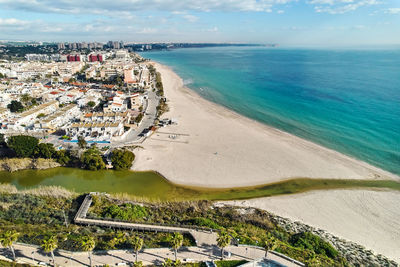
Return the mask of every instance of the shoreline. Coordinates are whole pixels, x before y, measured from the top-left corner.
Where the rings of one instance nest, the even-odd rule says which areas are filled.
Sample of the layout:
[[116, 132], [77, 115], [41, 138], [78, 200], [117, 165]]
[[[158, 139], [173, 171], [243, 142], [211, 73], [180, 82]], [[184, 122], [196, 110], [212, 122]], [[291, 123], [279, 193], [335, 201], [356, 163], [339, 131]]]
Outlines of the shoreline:
[[[312, 178], [341, 179], [387, 179], [400, 181], [400, 177], [394, 174], [349, 156], [244, 116], [204, 98], [196, 92], [184, 85], [183, 80], [169, 67], [155, 62], [151, 62], [161, 74], [163, 81], [165, 94], [170, 111], [163, 114], [162, 118], [178, 118], [178, 125], [160, 129], [143, 142], [145, 149], [137, 153], [138, 156], [133, 165], [132, 170], [155, 170], [172, 182], [184, 186], [223, 188], [255, 186], [301, 177]], [[260, 150], [260, 146], [264, 146], [266, 152], [274, 152], [274, 156], [256, 153], [247, 156], [258, 162], [244, 162], [249, 164], [256, 169], [262, 167], [256, 173], [243, 171], [247, 167], [239, 168], [238, 166], [249, 151], [247, 144], [252, 144], [254, 150]], [[248, 131], [250, 135], [255, 135], [258, 140], [246, 140], [246, 134], [236, 134], [235, 138], [229, 138], [230, 130], [219, 128], [219, 123], [237, 129]], [[185, 137], [179, 136], [179, 141], [169, 139], [159, 132], [168, 132], [189, 135]], [[207, 172], [201, 172], [192, 162], [198, 162], [206, 157], [208, 168], [203, 168]], [[204, 135], [214, 134], [208, 129], [200, 129], [208, 126], [216, 129], [216, 135], [219, 140], [210, 144], [212, 140]], [[232, 166], [245, 177], [245, 181], [240, 181], [237, 173], [228, 171]], [[199, 126], [192, 122], [201, 120], [210, 125]], [[239, 153], [243, 155], [241, 159], [224, 152]], [[238, 147], [237, 140], [245, 142], [242, 147]], [[205, 145], [214, 145], [215, 153], [210, 148]], [[211, 176], [216, 179], [203, 179], [204, 176]], [[171, 159], [169, 163], [162, 162], [167, 158]], [[198, 151], [190, 151], [185, 145]], [[189, 169], [183, 165], [189, 165], [195, 168]], [[185, 164], [176, 164], [181, 160]], [[163, 159], [162, 152], [166, 152]], [[188, 154], [191, 158], [185, 158]], [[231, 177], [228, 182], [227, 176]], [[222, 154], [224, 159], [220, 160]]]
[[[294, 177], [378, 180], [386, 179], [398, 181], [400, 177], [359, 160], [250, 119], [209, 101], [183, 85], [183, 80], [168, 67], [155, 63], [157, 69], [162, 75], [164, 90], [170, 110], [162, 118], [178, 118], [178, 125], [160, 129], [142, 144], [144, 148], [137, 154], [133, 169], [138, 170], [156, 170], [173, 183], [187, 186], [228, 187], [253, 186], [286, 180]], [[276, 214], [326, 231], [342, 238], [355, 242], [384, 255], [399, 261], [397, 248], [400, 241], [400, 213], [396, 203], [400, 202], [400, 193], [392, 190], [375, 191], [359, 189], [321, 190], [296, 194], [234, 201], [235, 205], [265, 209]], [[158, 132], [182, 133], [189, 134], [185, 137], [179, 137], [179, 143], [164, 136]]]

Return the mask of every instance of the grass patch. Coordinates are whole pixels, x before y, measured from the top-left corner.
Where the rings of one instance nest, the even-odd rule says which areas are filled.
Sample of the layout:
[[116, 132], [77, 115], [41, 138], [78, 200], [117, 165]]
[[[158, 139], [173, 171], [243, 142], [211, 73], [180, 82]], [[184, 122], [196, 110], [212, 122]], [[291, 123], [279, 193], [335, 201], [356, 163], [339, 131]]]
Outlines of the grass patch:
[[292, 179], [260, 186], [248, 187], [242, 187], [230, 189], [219, 189], [219, 190], [203, 188], [189, 188], [192, 190], [198, 190], [198, 199], [221, 200], [246, 199], [262, 197], [266, 197], [279, 195], [301, 193], [309, 191], [318, 190], [347, 189], [390, 189], [400, 191], [400, 183], [392, 180], [364, 180], [342, 179], [320, 179], [299, 178], [295, 179]]
[[247, 263], [247, 261], [243, 260], [224, 260], [222, 261], [215, 261], [215, 263], [217, 266], [218, 267], [234, 267]]

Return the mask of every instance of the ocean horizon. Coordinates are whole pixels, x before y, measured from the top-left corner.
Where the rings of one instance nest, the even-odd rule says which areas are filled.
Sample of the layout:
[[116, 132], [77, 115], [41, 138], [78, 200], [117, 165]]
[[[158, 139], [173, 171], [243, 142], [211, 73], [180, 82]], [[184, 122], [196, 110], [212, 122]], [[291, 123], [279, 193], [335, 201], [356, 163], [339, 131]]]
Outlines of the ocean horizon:
[[393, 173], [400, 175], [400, 49], [313, 49], [246, 47], [219, 47], [217, 48], [196, 48], [146, 52], [140, 54], [145, 57], [169, 66], [184, 80], [185, 85], [207, 99], [230, 109], [247, 117], [358, 159]]

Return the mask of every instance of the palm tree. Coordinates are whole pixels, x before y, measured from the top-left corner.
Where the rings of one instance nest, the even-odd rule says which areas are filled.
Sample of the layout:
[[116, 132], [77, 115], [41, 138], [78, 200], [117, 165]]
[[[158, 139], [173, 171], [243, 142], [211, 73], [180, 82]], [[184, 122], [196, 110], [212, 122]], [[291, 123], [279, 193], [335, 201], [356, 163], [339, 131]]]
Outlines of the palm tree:
[[173, 261], [171, 259], [167, 258], [166, 258], [162, 264], [163, 267], [172, 267], [173, 265]]
[[143, 262], [141, 261], [135, 261], [137, 262], [133, 263], [133, 267], [143, 267]]
[[182, 246], [183, 240], [183, 235], [179, 233], [174, 233], [171, 238], [171, 241], [170, 239], [173, 249], [174, 249], [175, 261], [177, 261], [177, 250]]
[[81, 244], [81, 249], [88, 252], [90, 262], [90, 266], [92, 266], [92, 262], [91, 253], [92, 251], [95, 247], [95, 241], [93, 237], [91, 236], [86, 236], [82, 237], [80, 246]]
[[217, 244], [221, 249], [221, 257], [222, 261], [224, 257], [224, 248], [230, 244], [231, 240], [232, 237], [226, 232], [224, 231], [222, 231], [218, 233]]
[[265, 254], [265, 258], [267, 258], [267, 255], [268, 251], [273, 250], [277, 247], [278, 243], [276, 239], [274, 237], [270, 237], [270, 238], [264, 241]]
[[131, 240], [131, 244], [133, 249], [135, 253], [135, 261], [137, 264], [138, 260], [138, 252], [142, 249], [143, 243], [144, 242], [143, 239], [137, 236], [135, 237]]
[[13, 261], [17, 261], [16, 260], [15, 252], [13, 247], [13, 243], [18, 239], [19, 233], [13, 230], [8, 230], [10, 231], [3, 232], [1, 233], [0, 238], [0, 242], [3, 247], [7, 247], [11, 250], [13, 257]]
[[53, 261], [53, 266], [57, 265], [55, 263], [54, 251], [57, 247], [58, 245], [57, 238], [56, 240], [55, 236], [51, 236], [46, 239], [42, 240], [42, 242], [41, 246], [43, 250], [47, 253], [50, 253]]

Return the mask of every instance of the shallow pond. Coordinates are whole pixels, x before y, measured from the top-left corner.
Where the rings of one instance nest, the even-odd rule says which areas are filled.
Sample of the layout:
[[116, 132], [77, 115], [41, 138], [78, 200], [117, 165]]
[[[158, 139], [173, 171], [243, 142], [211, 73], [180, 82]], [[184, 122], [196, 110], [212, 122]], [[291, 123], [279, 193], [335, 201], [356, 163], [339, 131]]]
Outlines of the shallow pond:
[[159, 174], [152, 172], [112, 171], [113, 170], [91, 171], [73, 168], [65, 168], [61, 167], [47, 170], [25, 170], [12, 173], [6, 172], [0, 172], [0, 183], [9, 183], [14, 185], [19, 189], [33, 188], [40, 186], [54, 185], [61, 186], [79, 193], [90, 192], [125, 193], [134, 197], [141, 197], [153, 200], [186, 200], [203, 199], [218, 200], [243, 199], [267, 196], [298, 193], [308, 191], [317, 190], [348, 188], [387, 188], [396, 190], [400, 190], [400, 183], [393, 181], [364, 180], [326, 179], [310, 179], [302, 178], [287, 180], [282, 182], [253, 187], [247, 187], [227, 189], [199, 188], [182, 186], [171, 183]]

